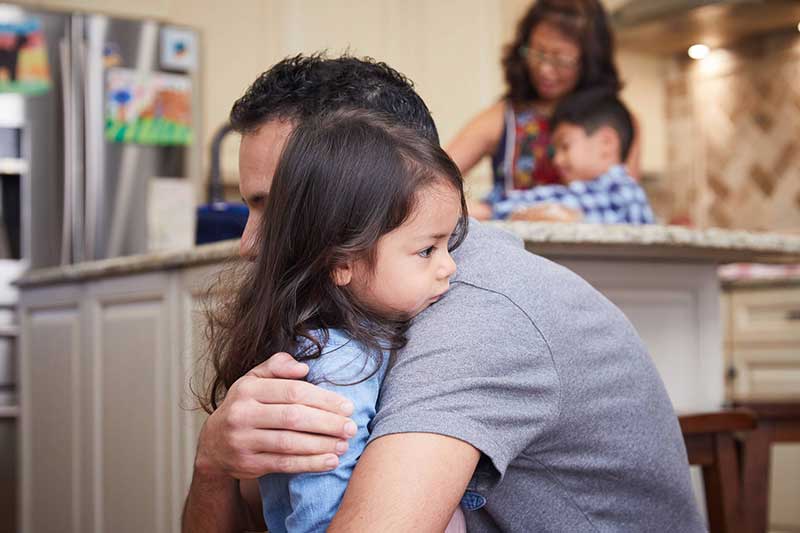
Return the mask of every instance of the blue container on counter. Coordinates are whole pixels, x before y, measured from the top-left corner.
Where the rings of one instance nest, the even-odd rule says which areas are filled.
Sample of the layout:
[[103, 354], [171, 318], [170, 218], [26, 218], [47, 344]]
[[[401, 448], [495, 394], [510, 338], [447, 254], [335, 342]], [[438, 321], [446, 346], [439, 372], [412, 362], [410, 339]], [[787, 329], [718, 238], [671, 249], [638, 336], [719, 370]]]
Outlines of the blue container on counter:
[[247, 221], [249, 211], [246, 205], [239, 203], [214, 202], [197, 207], [196, 245], [204, 244], [224, 240], [241, 238]]

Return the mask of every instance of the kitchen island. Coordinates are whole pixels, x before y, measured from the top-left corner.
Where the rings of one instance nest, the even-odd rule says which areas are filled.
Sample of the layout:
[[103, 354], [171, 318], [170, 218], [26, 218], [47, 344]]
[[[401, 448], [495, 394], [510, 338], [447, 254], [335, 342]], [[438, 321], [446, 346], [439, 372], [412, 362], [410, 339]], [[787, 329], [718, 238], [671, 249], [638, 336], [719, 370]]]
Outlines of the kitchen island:
[[[20, 280], [21, 346], [20, 375], [22, 449], [22, 530], [36, 532], [58, 522], [65, 531], [178, 531], [181, 507], [191, 476], [195, 442], [204, 415], [190, 408], [189, 378], [200, 384], [197, 360], [202, 352], [203, 309], [209, 282], [225, 263], [235, 257], [237, 242], [225, 242], [183, 251], [122, 258], [30, 272]], [[513, 223], [496, 223], [523, 238], [528, 249], [573, 269], [594, 285], [625, 312], [644, 339], [677, 410], [715, 409], [724, 401], [724, 371], [718, 264], [734, 262], [800, 262], [800, 237], [717, 230], [698, 231], [678, 227]]]

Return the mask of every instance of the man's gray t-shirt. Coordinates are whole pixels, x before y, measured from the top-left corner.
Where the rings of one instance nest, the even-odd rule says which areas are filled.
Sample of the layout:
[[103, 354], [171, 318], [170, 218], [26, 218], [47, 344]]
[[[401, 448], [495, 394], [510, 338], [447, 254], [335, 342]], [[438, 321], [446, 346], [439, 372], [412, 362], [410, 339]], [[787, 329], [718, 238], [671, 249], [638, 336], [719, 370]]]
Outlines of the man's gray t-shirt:
[[685, 448], [673, 408], [649, 355], [631, 324], [618, 308], [571, 271], [525, 250], [520, 240], [507, 233], [472, 221], [467, 239], [454, 254], [458, 269], [444, 298], [419, 315], [410, 327], [408, 345], [397, 355], [384, 383], [370, 439], [393, 433], [422, 432], [442, 434], [468, 442], [482, 453], [469, 489], [483, 497], [470, 498], [486, 505], [465, 513], [469, 531], [556, 532], [610, 531], [685, 532], [705, 531], [693, 497]]

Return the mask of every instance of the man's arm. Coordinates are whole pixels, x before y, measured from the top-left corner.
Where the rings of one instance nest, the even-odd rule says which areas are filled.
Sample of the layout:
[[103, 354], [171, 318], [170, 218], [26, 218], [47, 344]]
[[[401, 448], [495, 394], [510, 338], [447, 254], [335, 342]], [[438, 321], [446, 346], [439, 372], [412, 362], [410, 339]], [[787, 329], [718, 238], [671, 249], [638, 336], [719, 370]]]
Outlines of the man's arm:
[[299, 380], [307, 374], [308, 366], [295, 362], [289, 354], [276, 354], [234, 383], [220, 406], [206, 421], [200, 434], [192, 481], [183, 512], [182, 530], [188, 533], [241, 531], [247, 528], [264, 527], [257, 490], [253, 490], [255, 479], [267, 473], [288, 473], [325, 471], [337, 467], [339, 457], [347, 448], [346, 439], [355, 434], [355, 425], [347, 418], [353, 410], [352, 403], [336, 394]]
[[440, 532], [445, 529], [462, 496], [479, 460], [480, 452], [465, 441], [432, 433], [398, 433], [381, 437], [370, 443], [358, 462], [345, 494], [340, 508], [329, 528], [329, 532], [391, 532], [420, 531]]

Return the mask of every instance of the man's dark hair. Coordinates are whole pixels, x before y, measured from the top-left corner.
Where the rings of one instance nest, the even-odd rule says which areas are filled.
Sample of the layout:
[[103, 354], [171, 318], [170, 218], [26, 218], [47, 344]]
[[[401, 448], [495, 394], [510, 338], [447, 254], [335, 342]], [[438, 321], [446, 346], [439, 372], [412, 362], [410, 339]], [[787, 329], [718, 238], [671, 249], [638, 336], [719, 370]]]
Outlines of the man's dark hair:
[[620, 146], [620, 161], [625, 161], [631, 146], [633, 138], [633, 123], [631, 115], [627, 108], [617, 97], [614, 93], [607, 90], [590, 89], [574, 93], [564, 98], [554, 112], [551, 122], [553, 132], [560, 122], [572, 124], [582, 127], [589, 136], [603, 126], [610, 126], [615, 130], [619, 138]]
[[275, 119], [301, 122], [325, 113], [345, 109], [360, 109], [380, 112], [399, 124], [412, 129], [431, 142], [439, 143], [438, 134], [428, 108], [413, 88], [413, 83], [404, 76], [386, 64], [369, 58], [358, 58], [348, 55], [330, 59], [323, 52], [307, 56], [301, 55], [286, 58], [259, 76], [242, 97], [235, 102], [230, 114], [232, 128], [242, 134], [252, 133], [265, 123]]

